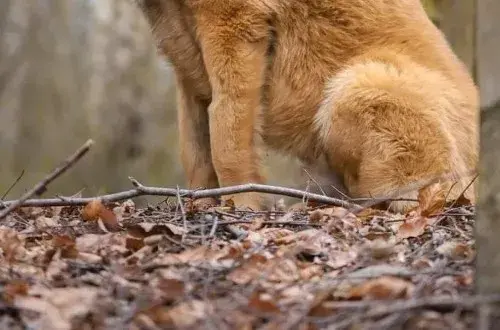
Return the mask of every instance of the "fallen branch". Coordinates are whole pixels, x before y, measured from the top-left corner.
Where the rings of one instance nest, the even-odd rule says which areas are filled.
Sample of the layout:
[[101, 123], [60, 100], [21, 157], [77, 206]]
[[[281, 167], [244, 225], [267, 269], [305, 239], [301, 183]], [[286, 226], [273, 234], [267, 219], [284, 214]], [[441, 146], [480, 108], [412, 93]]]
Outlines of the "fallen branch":
[[[302, 198], [307, 197], [309, 201], [355, 209], [361, 208], [356, 204], [342, 200], [291, 188], [258, 184], [253, 183], [212, 189], [193, 190], [183, 189], [154, 187], [144, 186], [133, 178], [129, 178], [136, 189], [99, 196], [84, 198], [75, 198], [71, 197], [42, 199], [29, 199], [22, 201], [22, 206], [78, 206], [85, 205], [96, 198], [100, 199], [103, 203], [117, 202], [136, 197], [143, 196], [175, 196], [179, 195], [185, 198], [197, 199], [209, 197], [215, 197], [246, 192], [256, 192], [279, 195], [297, 198]], [[6, 201], [2, 204], [9, 207], [19, 201]]]
[[392, 301], [388, 303], [384, 301], [349, 301], [329, 302], [325, 303], [327, 308], [336, 309], [352, 308], [361, 309], [369, 309], [361, 315], [357, 313], [355, 317], [331, 324], [327, 321], [331, 318], [311, 318], [320, 323], [327, 322], [337, 328], [346, 328], [358, 322], [372, 318], [376, 318], [391, 314], [400, 313], [422, 308], [452, 308], [473, 309], [482, 304], [492, 303], [496, 303], [500, 302], [500, 295], [492, 295], [446, 296], [433, 296], [407, 300]]
[[18, 207], [25, 204], [26, 201], [33, 196], [42, 194], [46, 189], [49, 184], [71, 167], [80, 159], [85, 155], [93, 144], [93, 140], [89, 139], [86, 143], [81, 146], [76, 152], [65, 160], [60, 166], [55, 169], [48, 175], [31, 189], [24, 194], [20, 199], [14, 201], [6, 202], [1, 203], [5, 208], [0, 213], [0, 220], [6, 217], [9, 213], [13, 211]]

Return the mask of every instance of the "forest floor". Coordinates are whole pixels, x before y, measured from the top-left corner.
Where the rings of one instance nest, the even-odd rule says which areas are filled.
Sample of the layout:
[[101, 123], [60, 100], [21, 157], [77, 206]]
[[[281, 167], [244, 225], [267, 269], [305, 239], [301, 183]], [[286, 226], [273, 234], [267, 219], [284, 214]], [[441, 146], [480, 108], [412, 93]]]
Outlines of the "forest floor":
[[182, 205], [169, 201], [137, 210], [132, 200], [105, 205], [97, 200], [81, 207], [23, 207], [11, 213], [0, 224], [0, 329], [341, 329], [474, 329], [474, 311], [481, 298], [473, 295], [474, 265], [474, 208], [463, 199], [445, 207], [440, 198], [428, 194], [419, 198], [419, 207], [405, 215], [369, 208], [355, 214], [341, 207], [310, 206], [292, 211], [247, 212], [228, 207], [219, 207], [204, 211], [195, 210], [189, 200]]

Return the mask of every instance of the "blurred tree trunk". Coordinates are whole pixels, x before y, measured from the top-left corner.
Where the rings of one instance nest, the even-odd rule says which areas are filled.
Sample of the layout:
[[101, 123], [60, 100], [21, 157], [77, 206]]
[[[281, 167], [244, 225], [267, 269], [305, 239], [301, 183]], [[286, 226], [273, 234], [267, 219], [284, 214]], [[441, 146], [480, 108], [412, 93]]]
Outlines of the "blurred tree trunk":
[[500, 97], [500, 25], [499, 21], [500, 15], [500, 0], [477, 0], [477, 10], [476, 55], [477, 59], [476, 70], [477, 79], [480, 89], [481, 106], [493, 105]]
[[435, 19], [436, 24], [444, 33], [458, 56], [465, 64], [473, 76], [475, 70], [474, 66], [475, 60], [475, 36], [476, 0], [435, 0]]
[[85, 195], [130, 188], [127, 176], [132, 176], [149, 184], [181, 183], [177, 164], [174, 98], [169, 94], [170, 70], [166, 70], [165, 62], [158, 56], [149, 25], [139, 8], [130, 0], [49, 0], [27, 1], [3, 0], [0, 11], [0, 149], [2, 153], [0, 164], [0, 197], [23, 169], [27, 172], [9, 198], [12, 198], [34, 184], [88, 138], [94, 139], [96, 143], [90, 153], [67, 174], [51, 185], [49, 194], [71, 194], [85, 188]]
[[[483, 107], [481, 114], [480, 140], [479, 193], [475, 240], [477, 248], [476, 271], [476, 283], [478, 294], [500, 294], [500, 169], [498, 165], [500, 158], [500, 62], [498, 53], [500, 49], [500, 25], [497, 20], [500, 15], [500, 0], [477, 0], [477, 43], [476, 58], [477, 78], [480, 89], [481, 103]], [[500, 320], [500, 306], [480, 306], [477, 329], [492, 329]]]

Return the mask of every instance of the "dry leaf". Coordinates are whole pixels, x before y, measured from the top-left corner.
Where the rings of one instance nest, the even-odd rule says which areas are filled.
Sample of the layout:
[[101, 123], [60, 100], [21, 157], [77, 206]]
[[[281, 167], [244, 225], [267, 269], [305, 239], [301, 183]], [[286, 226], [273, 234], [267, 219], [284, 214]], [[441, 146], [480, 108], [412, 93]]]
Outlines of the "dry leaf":
[[272, 296], [268, 294], [259, 292], [260, 291], [254, 291], [251, 296], [248, 303], [248, 307], [253, 311], [260, 313], [277, 313], [280, 311], [277, 305], [273, 300]]
[[425, 217], [428, 217], [434, 214], [438, 213], [442, 211], [445, 205], [447, 192], [440, 183], [435, 183], [428, 186], [419, 189], [418, 196], [418, 203], [419, 201], [418, 210], [419, 214]]
[[270, 242], [276, 242], [278, 245], [279, 243], [282, 238], [290, 236], [296, 234], [291, 230], [283, 228], [265, 228], [257, 232], [260, 234], [267, 240]]
[[169, 301], [174, 301], [183, 297], [185, 293], [186, 289], [185, 284], [183, 281], [176, 279], [168, 278], [170, 279], [160, 279], [158, 285], [158, 289], [162, 290], [162, 297]]
[[309, 280], [314, 277], [320, 277], [324, 274], [323, 267], [320, 265], [311, 265], [304, 268], [300, 269], [300, 277], [304, 280]]
[[66, 235], [57, 235], [53, 237], [52, 242], [52, 246], [56, 249], [60, 249], [62, 258], [74, 259], [78, 257], [78, 251], [76, 247], [76, 241], [72, 238]]
[[227, 275], [227, 279], [234, 282], [234, 283], [243, 285], [249, 283], [255, 279], [260, 276], [265, 267], [268, 263], [268, 259], [264, 256], [259, 254], [253, 254], [249, 259], [245, 260], [243, 264], [235, 269]]
[[436, 249], [437, 252], [447, 257], [457, 260], [462, 259], [466, 259], [471, 258], [474, 254], [473, 250], [469, 245], [457, 242], [445, 242]]
[[471, 200], [466, 197], [465, 196], [463, 192], [454, 202], [454, 206], [459, 207], [464, 206], [468, 206], [472, 205]]
[[98, 292], [96, 288], [88, 287], [70, 288], [71, 287], [61, 288], [41, 289], [37, 294], [40, 298], [30, 297], [17, 297], [14, 303], [17, 308], [35, 311], [42, 314], [39, 325], [40, 329], [68, 330], [72, 329], [72, 321], [76, 318], [86, 316], [92, 309], [95, 305]]
[[35, 226], [38, 228], [52, 227], [57, 225], [58, 224], [56, 220], [54, 218], [50, 217], [51, 218], [42, 215], [42, 216], [37, 217], [35, 221]]
[[4, 301], [10, 304], [13, 302], [16, 296], [26, 296], [28, 293], [29, 285], [26, 281], [22, 280], [12, 280], [5, 285], [3, 289], [2, 297]]
[[121, 229], [120, 225], [116, 216], [112, 211], [106, 208], [102, 202], [98, 199], [94, 199], [86, 205], [82, 211], [81, 216], [84, 221], [98, 221], [100, 218], [104, 227], [104, 231], [108, 231], [115, 232]]
[[108, 231], [112, 232], [116, 232], [121, 230], [121, 227], [115, 214], [110, 210], [102, 206], [101, 211], [99, 214], [99, 217], [102, 221]]
[[382, 259], [387, 258], [392, 255], [395, 251], [395, 244], [394, 240], [389, 240], [391, 241], [380, 239], [376, 239], [372, 241], [367, 241], [364, 246], [366, 251], [368, 252], [370, 256], [376, 259]]
[[25, 246], [25, 241], [24, 237], [20, 235], [14, 230], [7, 227], [1, 226], [0, 229], [0, 248], [2, 253], [4, 257], [8, 262], [12, 262], [15, 260], [21, 260], [25, 256], [26, 252]]
[[418, 237], [425, 232], [425, 227], [427, 224], [427, 218], [421, 216], [417, 216], [406, 220], [399, 228], [397, 234], [397, 239], [402, 239], [412, 237]]
[[206, 318], [209, 310], [209, 306], [204, 302], [199, 300], [194, 300], [182, 303], [172, 308], [168, 312], [173, 326], [178, 329], [183, 328], [194, 326], [197, 322]]
[[369, 280], [352, 288], [349, 293], [351, 298], [362, 299], [387, 299], [408, 298], [411, 294], [414, 288], [413, 283], [393, 276], [382, 276], [376, 279]]
[[97, 221], [98, 218], [100, 213], [103, 206], [102, 202], [98, 199], [95, 199], [91, 201], [83, 208], [81, 216], [84, 221]]

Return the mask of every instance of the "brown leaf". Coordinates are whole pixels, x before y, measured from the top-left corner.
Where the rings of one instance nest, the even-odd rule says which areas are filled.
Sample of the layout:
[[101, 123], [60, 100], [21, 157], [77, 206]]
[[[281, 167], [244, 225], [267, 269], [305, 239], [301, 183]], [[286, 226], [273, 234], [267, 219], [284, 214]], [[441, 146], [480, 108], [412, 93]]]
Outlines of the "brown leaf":
[[76, 247], [76, 243], [75, 240], [67, 235], [55, 235], [52, 240], [52, 246], [56, 249], [60, 249], [61, 251], [61, 257], [63, 258], [74, 259], [78, 257], [78, 251]]
[[137, 238], [129, 236], [126, 239], [125, 244], [126, 248], [134, 252], [139, 250], [145, 246], [144, 240], [141, 238]]
[[127, 230], [128, 234], [137, 238], [144, 238], [149, 236], [158, 235], [164, 234], [175, 238], [179, 238], [187, 231], [183, 228], [169, 223], [163, 224], [158, 224], [147, 222], [143, 222], [141, 223], [135, 224], [127, 226]]
[[25, 245], [25, 241], [24, 237], [19, 235], [16, 231], [7, 227], [1, 226], [0, 229], [0, 251], [3, 252], [6, 261], [11, 262], [15, 260], [20, 260], [26, 253]]
[[94, 199], [85, 206], [82, 211], [81, 216], [84, 221], [97, 221], [98, 218], [100, 213], [103, 206], [102, 202], [98, 199]]
[[226, 278], [231, 281], [235, 283], [244, 285], [249, 283], [255, 279], [260, 276], [263, 271], [268, 263], [268, 259], [264, 256], [259, 254], [253, 254], [250, 258], [246, 260], [242, 265], [238, 267], [228, 274]]
[[207, 311], [209, 310], [209, 306], [205, 302], [198, 300], [192, 300], [190, 301], [184, 302], [170, 309], [160, 307], [155, 310], [156, 314], [154, 318], [152, 318], [158, 325], [167, 326], [176, 329], [192, 327], [199, 321], [207, 317]]
[[21, 296], [26, 296], [28, 293], [29, 285], [26, 281], [22, 280], [12, 280], [4, 286], [3, 291], [2, 298], [9, 304], [11, 304], [16, 296], [20, 295]]
[[163, 298], [169, 301], [174, 301], [183, 297], [185, 293], [186, 287], [185, 289], [185, 284], [183, 281], [176, 279], [160, 279], [158, 287], [162, 292]]
[[263, 236], [263, 237], [271, 242], [275, 242], [279, 245], [278, 241], [283, 238], [291, 235], [295, 235], [293, 231], [285, 228], [280, 228], [273, 227], [269, 228], [265, 228], [257, 232]]
[[314, 223], [320, 223], [324, 216], [324, 212], [323, 212], [320, 210], [316, 210], [312, 212], [311, 213], [309, 217], [309, 222]]
[[393, 276], [381, 276], [381, 277], [367, 281], [352, 288], [349, 293], [351, 298], [360, 299], [387, 299], [406, 298], [410, 296], [414, 288], [413, 283]]
[[300, 270], [300, 275], [303, 280], [309, 280], [314, 277], [320, 277], [324, 274], [323, 267], [319, 265], [314, 264], [301, 269]]
[[81, 216], [84, 221], [96, 221], [100, 218], [104, 225], [106, 230], [113, 232], [119, 231], [121, 228], [119, 224], [118, 220], [114, 212], [106, 208], [102, 202], [98, 199], [94, 199], [86, 205], [82, 211]]
[[436, 249], [437, 252], [443, 255], [456, 260], [465, 259], [471, 258], [474, 254], [473, 249], [469, 245], [457, 242], [445, 242]]
[[112, 211], [108, 209], [103, 206], [99, 215], [100, 218], [104, 224], [107, 230], [111, 232], [115, 232], [120, 231], [121, 227], [116, 216], [113, 211]]
[[248, 303], [248, 307], [254, 311], [261, 313], [277, 313], [280, 311], [276, 303], [275, 303], [270, 295], [256, 291], [254, 291], [251, 296]]
[[463, 192], [454, 202], [454, 206], [460, 207], [463, 206], [468, 206], [472, 205], [471, 200], [466, 197], [465, 196]]
[[427, 218], [421, 216], [417, 216], [406, 220], [399, 228], [397, 234], [397, 239], [402, 239], [412, 237], [418, 237], [425, 232], [425, 227], [427, 224]]
[[418, 209], [419, 214], [425, 217], [428, 217], [441, 211], [442, 211], [445, 205], [447, 192], [442, 186], [439, 182], [419, 189], [418, 196], [418, 200], [419, 204]]
[[27, 296], [17, 297], [14, 303], [17, 308], [21, 309], [34, 311], [40, 313], [40, 318], [37, 323], [38, 327], [42, 329], [72, 329], [72, 325], [74, 326], [76, 320], [81, 319], [89, 315], [95, 307], [98, 297], [98, 289], [90, 286], [84, 286], [77, 288], [69, 288], [71, 287], [60, 288], [40, 289], [37, 293], [37, 297]]

